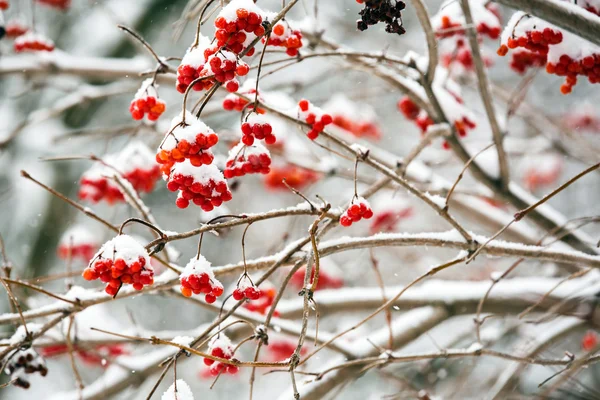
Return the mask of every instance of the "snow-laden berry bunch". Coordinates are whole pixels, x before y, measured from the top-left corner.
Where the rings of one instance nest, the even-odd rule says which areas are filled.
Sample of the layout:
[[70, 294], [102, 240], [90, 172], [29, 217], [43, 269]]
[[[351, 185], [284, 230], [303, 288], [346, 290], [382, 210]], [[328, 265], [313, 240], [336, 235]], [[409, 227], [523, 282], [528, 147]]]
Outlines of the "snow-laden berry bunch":
[[22, 19], [18, 18], [8, 20], [5, 27], [5, 34], [7, 38], [13, 39], [25, 34], [25, 33], [29, 31], [29, 27], [27, 25]]
[[386, 25], [385, 31], [389, 33], [395, 33], [401, 35], [406, 32], [402, 24], [402, 17], [401, 13], [405, 6], [405, 2], [398, 0], [357, 0], [357, 3], [366, 5], [358, 14], [362, 17], [357, 22], [357, 29], [361, 31], [367, 30], [368, 26], [374, 25], [380, 22], [384, 22]]
[[[231, 360], [234, 354], [234, 348], [229, 338], [222, 333], [220, 333], [211, 339], [208, 345], [208, 354], [224, 359]], [[239, 370], [237, 366], [216, 361], [208, 358], [204, 358], [204, 364], [210, 367], [209, 371], [212, 376], [218, 376], [219, 374], [226, 373], [233, 375], [237, 374]]]
[[414, 212], [413, 207], [404, 199], [396, 197], [389, 193], [385, 193], [375, 198], [373, 205], [374, 215], [370, 224], [370, 230], [373, 235], [380, 232], [389, 232], [396, 231], [399, 224], [403, 221], [413, 216]]
[[373, 108], [366, 104], [359, 104], [352, 101], [342, 94], [336, 94], [324, 105], [324, 109], [332, 118], [332, 124], [350, 133], [355, 137], [372, 139], [377, 140], [381, 138], [381, 131], [379, 126], [377, 114]]
[[318, 181], [322, 177], [319, 173], [294, 165], [286, 164], [271, 167], [271, 170], [269, 174], [265, 176], [264, 183], [266, 188], [272, 190], [280, 190], [289, 191], [289, 188], [283, 182], [284, 178], [288, 185], [297, 189], [302, 189]]
[[255, 139], [264, 140], [267, 145], [273, 145], [276, 141], [276, 136], [273, 134], [271, 125], [266, 118], [259, 114], [252, 112], [246, 117], [245, 122], [241, 124], [242, 137], [241, 141], [246, 145], [249, 146], [253, 145]]
[[[440, 5], [440, 9], [431, 19], [431, 23], [437, 37], [441, 39], [457, 36], [465, 37], [465, 19], [460, 2], [452, 0], [447, 0]], [[475, 0], [469, 2], [473, 20], [478, 34], [483, 36], [487, 36], [492, 39], [499, 39], [502, 29], [500, 20], [498, 14], [488, 6], [487, 2], [479, 0]]]
[[55, 46], [54, 41], [41, 34], [30, 31], [17, 37], [14, 42], [14, 51], [18, 53], [23, 52], [36, 52], [45, 51], [49, 52], [54, 50]]
[[138, 242], [130, 236], [121, 234], [110, 240], [104, 244], [92, 259], [82, 275], [84, 279], [90, 281], [98, 279], [107, 284], [105, 288], [106, 293], [112, 296], [116, 296], [122, 285], [126, 285], [131, 284], [135, 290], [141, 290], [144, 286], [153, 284], [154, 278], [154, 272], [150, 262], [150, 258], [145, 248]]
[[4, 372], [10, 376], [10, 380], [13, 381], [13, 385], [26, 389], [30, 388], [30, 383], [26, 375], [33, 374], [37, 372], [43, 377], [47, 375], [48, 371], [45, 361], [32, 347], [27, 349], [20, 349], [7, 361]]
[[[223, 47], [236, 54], [243, 52], [254, 39], [265, 34], [265, 29], [262, 25], [264, 18], [264, 12], [251, 0], [233, 0], [222, 9], [215, 19], [214, 24], [216, 28], [215, 36], [217, 47]], [[254, 48], [248, 50], [246, 56], [252, 56], [254, 53]]]
[[205, 301], [210, 304], [215, 302], [217, 298], [223, 294], [224, 289], [222, 284], [216, 279], [209, 263], [204, 256], [200, 255], [197, 257], [193, 257], [186, 266], [180, 276], [180, 292], [186, 297], [190, 297], [194, 294], [205, 294]]
[[[286, 54], [292, 57], [298, 55], [299, 49], [303, 47], [302, 34], [299, 29], [295, 29], [292, 21], [286, 19], [278, 22], [273, 28], [267, 44], [268, 46], [282, 47], [286, 49]], [[261, 42], [265, 43], [265, 38], [263, 38]]]
[[[342, 272], [339, 268], [333, 264], [330, 264], [325, 267], [325, 265], [321, 265], [318, 281], [315, 290], [334, 289], [340, 288], [344, 286], [344, 280], [341, 276]], [[306, 272], [306, 267], [302, 267], [295, 272], [290, 280], [291, 285], [298, 289], [302, 289], [304, 286], [304, 280]], [[309, 282], [310, 283], [314, 282], [315, 273], [315, 269], [313, 265]]]
[[[251, 299], [252, 300], [244, 303], [243, 307], [250, 311], [257, 312], [264, 315], [268, 312], [274, 301], [276, 294], [276, 289], [274, 285], [268, 281], [266, 281], [261, 284], [261, 287], [257, 288], [258, 292], [258, 297]], [[277, 310], [273, 315], [278, 316]], [[243, 296], [249, 299], [251, 298], [247, 296]], [[236, 300], [240, 300], [242, 297]], [[233, 291], [237, 290], [237, 288]], [[238, 293], [238, 297], [240, 296]], [[254, 290], [253, 293], [254, 296]]]
[[260, 296], [260, 291], [245, 272], [240, 278], [237, 283], [236, 287], [232, 293], [234, 300], [239, 301], [244, 299], [253, 300], [257, 300]]
[[208, 126], [186, 110], [185, 117], [185, 121], [180, 114], [172, 120], [171, 127], [157, 150], [156, 160], [160, 165], [161, 172], [165, 175], [169, 175], [172, 168], [176, 163], [181, 163], [187, 160], [193, 166], [199, 167], [199, 166], [212, 164], [214, 157], [210, 149], [217, 144], [219, 139], [215, 132]]
[[[247, 108], [254, 106], [254, 101], [251, 102], [232, 93], [230, 93], [224, 98], [222, 105], [223, 109], [227, 111], [242, 111]], [[263, 101], [259, 88], [257, 96], [256, 84], [256, 80], [249, 78], [242, 85], [238, 90], [238, 93], [248, 98], [253, 99], [257, 97], [259, 102]], [[257, 106], [256, 113], [264, 114], [265, 110]]]
[[304, 98], [298, 102], [298, 117], [312, 127], [307, 134], [307, 137], [312, 140], [316, 139], [320, 133], [324, 130], [325, 126], [331, 124], [333, 120], [332, 117], [320, 108], [314, 105]]
[[160, 177], [160, 170], [155, 161], [155, 157], [147, 146], [141, 142], [136, 141], [131, 143], [117, 154], [110, 154], [101, 161], [96, 163], [81, 176], [80, 183], [79, 198], [96, 203], [102, 200], [110, 204], [124, 201], [124, 196], [119, 187], [112, 179], [117, 175], [121, 175], [137, 192], [151, 192], [154, 188], [156, 182]]
[[224, 173], [225, 178], [230, 179], [234, 177], [240, 177], [245, 175], [258, 173], [263, 174], [267, 174], [270, 172], [271, 158], [269, 150], [258, 142], [251, 146], [245, 145], [244, 143], [240, 142], [230, 150], [226, 163], [226, 167], [223, 173]]
[[238, 76], [244, 76], [248, 74], [249, 70], [249, 66], [243, 61], [239, 60], [236, 54], [228, 50], [220, 49], [216, 47], [212, 47], [212, 48], [205, 50], [205, 56], [207, 56], [205, 69], [210, 68], [209, 72], [213, 75], [215, 80], [220, 83], [230, 92], [236, 92], [239, 88], [239, 81], [235, 78]]
[[144, 115], [150, 121], [156, 121], [166, 109], [166, 103], [158, 98], [158, 85], [155, 84], [153, 79], [149, 78], [144, 81], [131, 102], [129, 110], [133, 119], [136, 120], [140, 120], [144, 118]]
[[232, 199], [232, 195], [222, 173], [214, 164], [197, 167], [191, 164], [189, 160], [186, 160], [173, 166], [169, 174], [164, 176], [167, 181], [167, 187], [171, 192], [179, 191], [176, 203], [177, 207], [182, 208], [187, 208], [191, 202], [199, 206], [206, 212], [211, 211], [223, 203]]
[[367, 200], [361, 197], [354, 197], [352, 201], [346, 210], [342, 214], [340, 218], [340, 224], [345, 227], [351, 226], [352, 224], [361, 220], [362, 219], [369, 219], [373, 216], [373, 212], [370, 205]]
[[92, 258], [96, 251], [99, 244], [95, 235], [88, 229], [83, 226], [78, 225], [70, 228], [64, 232], [59, 242], [58, 251], [59, 257], [65, 259], [80, 259], [87, 262]]

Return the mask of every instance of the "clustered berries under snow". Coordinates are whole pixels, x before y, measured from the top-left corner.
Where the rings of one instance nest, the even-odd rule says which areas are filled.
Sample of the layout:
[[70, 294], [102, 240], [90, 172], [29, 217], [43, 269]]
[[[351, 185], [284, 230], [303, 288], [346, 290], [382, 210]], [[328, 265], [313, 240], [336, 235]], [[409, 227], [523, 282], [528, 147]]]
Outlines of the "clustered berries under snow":
[[[300, 30], [294, 28], [292, 20], [281, 20], [273, 28], [267, 44], [276, 47], [284, 47], [286, 50], [286, 54], [292, 57], [298, 55], [299, 49], [303, 47], [302, 34]], [[261, 40], [265, 43], [265, 37]]]
[[272, 131], [272, 126], [264, 117], [256, 113], [250, 113], [245, 122], [241, 124], [242, 137], [242, 141], [245, 145], [250, 146], [253, 144], [255, 139], [264, 140], [266, 144], [271, 145], [276, 142], [276, 138]]
[[6, 30], [5, 34], [7, 38], [16, 38], [24, 34], [29, 31], [29, 27], [27, 25], [23, 20], [19, 18], [9, 20], [6, 24], [5, 29]]
[[259, 143], [258, 142], [252, 146], [248, 146], [241, 142], [240, 142], [229, 151], [229, 155], [226, 162], [226, 167], [224, 171], [224, 176], [228, 179], [235, 177], [240, 177], [249, 174], [253, 174], [257, 173], [266, 174], [270, 172], [271, 159], [270, 154], [266, 147]]
[[53, 41], [45, 36], [41, 34], [30, 31], [22, 35], [17, 37], [14, 42], [14, 49], [16, 53], [25, 52], [52, 51], [54, 50], [55, 46]]
[[[234, 53], [239, 54], [244, 51], [249, 44], [256, 38], [265, 34], [265, 29], [262, 25], [264, 18], [264, 12], [251, 0], [233, 0], [222, 9], [215, 19], [214, 24], [217, 29], [215, 33], [215, 38], [219, 47], [224, 47]], [[254, 53], [254, 47], [247, 52], [246, 56], [252, 56]]]
[[[229, 338], [222, 332], [211, 339], [208, 345], [208, 353], [213, 356], [229, 360], [232, 359], [234, 348]], [[238, 367], [234, 365], [224, 363], [207, 358], [204, 358], [204, 364], [210, 367], [209, 371], [212, 376], [216, 376], [222, 373], [228, 373], [234, 376], [239, 371]]]
[[307, 99], [301, 99], [298, 104], [298, 117], [311, 126], [311, 130], [307, 133], [307, 137], [312, 140], [314, 140], [318, 137], [319, 133], [323, 131], [326, 125], [331, 124], [333, 120], [331, 116], [323, 111], [322, 109], [312, 104]]
[[103, 162], [97, 162], [81, 176], [80, 183], [79, 198], [96, 203], [103, 200], [111, 204], [124, 201], [124, 197], [118, 185], [111, 179], [118, 174], [128, 182], [137, 192], [151, 192], [154, 188], [156, 182], [160, 177], [160, 170], [150, 149], [144, 143], [136, 141], [129, 144], [119, 154], [112, 154], [104, 157]]
[[[252, 301], [245, 302], [243, 307], [251, 311], [257, 312], [264, 315], [268, 312], [274, 301], [276, 294], [276, 287], [271, 283], [266, 281], [261, 284], [261, 287], [257, 289], [259, 293], [258, 297]], [[278, 316], [277, 310], [273, 315]], [[248, 298], [250, 297], [244, 296]]]
[[297, 189], [301, 189], [318, 181], [322, 177], [319, 173], [297, 166], [289, 164], [272, 167], [270, 173], [264, 177], [264, 183], [266, 188], [272, 190], [280, 190], [289, 191], [289, 189], [283, 182], [284, 178], [288, 185]]
[[158, 98], [158, 90], [157, 92], [158, 85], [155, 84], [153, 79], [149, 78], [144, 81], [131, 102], [129, 110], [133, 119], [136, 120], [142, 120], [145, 115], [149, 121], [156, 121], [166, 109], [166, 103]]
[[[234, 110], [237, 111], [241, 111], [248, 107], [253, 107], [254, 101], [250, 102], [230, 92], [224, 99], [222, 105], [224, 110], [230, 111]], [[256, 79], [247, 79], [243, 84], [238, 90], [238, 93], [243, 95], [251, 99], [255, 98], [257, 93], [256, 88]], [[257, 108], [256, 112], [260, 114], [264, 114], [265, 110], [258, 107]], [[259, 88], [258, 101], [263, 101]]]
[[97, 237], [88, 229], [83, 226], [78, 225], [70, 228], [64, 232], [59, 242], [58, 251], [58, 256], [64, 259], [70, 258], [74, 259], [78, 258], [82, 260], [88, 261], [93, 257], [98, 247]]
[[396, 230], [397, 225], [402, 221], [412, 216], [414, 212], [412, 207], [407, 202], [400, 199], [387, 195], [377, 197], [373, 205], [374, 215], [370, 225], [370, 230], [373, 235], [380, 232], [388, 232]]
[[119, 235], [104, 244], [96, 254], [82, 274], [84, 279], [89, 281], [98, 279], [107, 284], [105, 292], [115, 297], [122, 285], [132, 284], [135, 290], [141, 290], [144, 285], [149, 285], [153, 284], [154, 278], [154, 272], [150, 262], [150, 258], [144, 246], [128, 235]]
[[[566, 78], [560, 89], [563, 94], [571, 93], [573, 87], [577, 82], [577, 76], [586, 76], [591, 83], [600, 83], [600, 47], [573, 34], [563, 30], [545, 21], [522, 12], [517, 12], [512, 17], [503, 31], [501, 39], [501, 45], [497, 53], [502, 56], [506, 55], [510, 49], [523, 48], [537, 55], [534, 62], [530, 62], [531, 67], [546, 64], [546, 72], [560, 76], [565, 76]], [[522, 72], [526, 65], [519, 62], [514, 56], [510, 66], [518, 72]]]
[[355, 222], [357, 222], [364, 218], [365, 219], [369, 219], [373, 216], [373, 212], [367, 200], [361, 197], [355, 197], [349, 206], [340, 217], [340, 224], [345, 227], [351, 226]]
[[10, 376], [10, 380], [13, 381], [13, 385], [26, 389], [30, 388], [30, 383], [25, 375], [39, 372], [42, 377], [46, 376], [48, 371], [44, 359], [32, 348], [18, 350], [7, 363], [4, 372]]
[[194, 294], [204, 293], [206, 302], [210, 304], [215, 302], [217, 298], [223, 294], [224, 289], [222, 284], [216, 279], [212, 270], [210, 262], [200, 254], [198, 258], [194, 257], [190, 260], [183, 271], [180, 276], [180, 281], [181, 285], [180, 290], [185, 297], [190, 297]]
[[[452, 0], [448, 0], [441, 4], [439, 11], [431, 19], [432, 26], [438, 38], [447, 38], [453, 36], [464, 36], [466, 23], [460, 2]], [[502, 30], [498, 14], [486, 6], [487, 2], [479, 0], [471, 0], [469, 3], [473, 20], [477, 30], [480, 35], [485, 35], [492, 39], [498, 39]]]
[[185, 117], [185, 124], [180, 115], [172, 120], [171, 127], [157, 151], [156, 157], [156, 161], [161, 164], [160, 169], [164, 175], [169, 175], [174, 164], [183, 162], [187, 159], [191, 165], [196, 166], [208, 165], [212, 163], [215, 158], [209, 149], [218, 143], [219, 139], [215, 132], [208, 126], [186, 110]]
[[222, 173], [214, 164], [197, 167], [191, 164], [189, 160], [185, 160], [184, 162], [176, 164], [170, 172], [167, 178], [167, 188], [171, 191], [179, 191], [176, 203], [177, 207], [181, 208], [185, 208], [189, 205], [190, 201], [199, 206], [205, 211], [212, 211], [214, 207], [218, 207], [223, 203], [232, 199], [232, 195]]
[[241, 278], [236, 287], [233, 291], [232, 295], [235, 301], [239, 301], [245, 298], [251, 300], [257, 300], [260, 296], [260, 291], [254, 284], [250, 278], [245, 274]]
[[355, 136], [361, 138], [363, 137], [377, 140], [381, 138], [381, 131], [378, 122], [378, 118], [373, 108], [366, 104], [359, 104], [350, 100], [342, 94], [336, 94], [323, 107], [326, 112], [332, 116], [332, 124], [343, 129]]
[[163, 393], [161, 400], [194, 400], [192, 391], [189, 386], [185, 381], [181, 379], [177, 379], [175, 383], [174, 383], [168, 388], [166, 392]]

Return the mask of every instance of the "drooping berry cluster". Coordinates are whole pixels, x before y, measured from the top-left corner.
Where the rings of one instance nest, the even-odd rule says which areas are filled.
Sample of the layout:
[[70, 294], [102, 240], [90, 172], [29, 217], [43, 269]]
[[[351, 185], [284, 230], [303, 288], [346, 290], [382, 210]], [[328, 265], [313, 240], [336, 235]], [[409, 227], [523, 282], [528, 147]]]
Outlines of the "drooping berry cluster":
[[65, 231], [59, 242], [58, 251], [58, 257], [65, 259], [76, 259], [78, 258], [85, 261], [89, 261], [94, 255], [98, 247], [98, 243], [95, 235], [83, 226], [74, 226]]
[[232, 291], [232, 296], [234, 300], [239, 301], [245, 299], [251, 300], [255, 300], [259, 299], [260, 295], [260, 291], [254, 284], [248, 275], [244, 274], [240, 279], [237, 284], [236, 288]]
[[41, 4], [43, 4], [50, 7], [56, 8], [60, 10], [66, 10], [70, 7], [71, 3], [71, 0], [36, 0]]
[[[254, 298], [248, 297], [247, 295], [243, 296], [252, 300], [244, 303], [243, 307], [251, 311], [259, 313], [264, 315], [268, 312], [274, 301], [276, 294], [276, 288], [270, 282], [266, 281], [262, 283], [260, 288], [255, 288], [259, 291], [258, 297]], [[277, 310], [275, 311], [273, 316], [278, 316]], [[239, 297], [241, 298], [235, 300], [240, 300], [244, 297]], [[255, 296], [254, 292], [250, 295]], [[239, 289], [235, 288], [234, 292]], [[238, 297], [240, 296], [238, 293]]]
[[333, 123], [333, 118], [319, 107], [315, 106], [306, 99], [301, 99], [298, 104], [298, 117], [311, 126], [311, 130], [307, 133], [307, 137], [312, 140], [314, 140], [318, 137], [319, 133], [323, 131], [326, 125]]
[[276, 142], [276, 138], [272, 131], [272, 126], [265, 118], [260, 115], [255, 113], [250, 113], [245, 122], [241, 124], [242, 137], [241, 141], [246, 145], [249, 146], [253, 145], [255, 139], [264, 140], [267, 145], [271, 145]]
[[236, 54], [228, 50], [220, 49], [216, 47], [211, 47], [213, 48], [205, 50], [205, 56], [211, 52], [214, 52], [205, 59], [216, 81], [223, 84], [229, 92], [236, 92], [239, 88], [239, 82], [236, 78], [236, 76], [244, 76], [248, 74], [250, 68], [249, 68], [248, 64], [241, 60], [239, 60]]
[[[286, 50], [286, 54], [292, 57], [298, 55], [299, 49], [303, 47], [302, 35], [301, 31], [293, 28], [292, 24], [288, 19], [277, 23], [273, 28], [267, 44], [276, 47], [284, 47]], [[261, 41], [265, 42], [264, 37]]]
[[251, 146], [248, 146], [241, 142], [240, 142], [230, 150], [226, 163], [226, 167], [224, 171], [225, 178], [230, 179], [234, 177], [240, 177], [249, 174], [253, 174], [257, 173], [266, 174], [270, 172], [271, 159], [269, 151], [264, 146], [258, 142]]
[[343, 129], [356, 137], [363, 138], [368, 138], [376, 140], [381, 139], [381, 131], [378, 122], [377, 115], [372, 107], [366, 104], [358, 104], [350, 100], [342, 94], [336, 94], [332, 99], [325, 104], [324, 109], [328, 114], [332, 116], [332, 124]]
[[5, 30], [6, 30], [5, 34], [7, 38], [16, 38], [24, 34], [30, 30], [27, 24], [20, 19], [11, 19], [6, 23]]
[[171, 127], [157, 151], [156, 160], [160, 165], [160, 169], [164, 175], [169, 175], [174, 164], [183, 162], [188, 159], [192, 166], [210, 165], [215, 158], [209, 149], [218, 143], [218, 137], [213, 130], [186, 110], [185, 119], [184, 123], [181, 116], [175, 117], [172, 121]]
[[[221, 332], [216, 336], [211, 339], [208, 345], [208, 354], [217, 357], [229, 360], [233, 357], [234, 348], [229, 338]], [[234, 375], [240, 370], [236, 365], [227, 364], [207, 358], [204, 358], [204, 364], [210, 367], [209, 371], [212, 376], [217, 376], [223, 373]]]
[[266, 187], [271, 190], [282, 190], [289, 191], [289, 189], [283, 182], [284, 178], [288, 185], [297, 189], [301, 189], [318, 181], [322, 177], [319, 173], [300, 167], [287, 164], [283, 166], [272, 167], [270, 173], [265, 176], [264, 182]]
[[30, 383], [26, 376], [38, 372], [43, 377], [47, 376], [48, 370], [45, 361], [32, 347], [27, 349], [22, 349], [17, 351], [7, 363], [4, 372], [8, 375], [15, 386], [27, 389], [30, 387]]
[[136, 120], [142, 120], [145, 115], [149, 121], [156, 121], [166, 109], [166, 103], [158, 98], [158, 90], [157, 92], [158, 85], [155, 84], [153, 79], [149, 78], [144, 81], [131, 102], [129, 110], [133, 119]]
[[540, 68], [545, 66], [547, 62], [547, 55], [539, 53], [532, 52], [525, 49], [515, 49], [511, 54], [512, 58], [510, 64], [511, 69], [520, 74], [524, 74], [528, 69], [533, 68]]
[[[232, 93], [227, 95], [223, 101], [222, 105], [224, 110], [229, 111], [241, 111], [250, 107], [254, 107], [254, 101], [250, 102]], [[238, 90], [238, 92], [248, 98], [253, 100], [256, 96], [256, 80], [249, 78], [243, 84]], [[255, 111], [260, 114], [264, 114], [265, 110], [259, 107]], [[259, 103], [264, 100], [261, 96], [260, 89], [259, 90], [258, 98]]]
[[380, 22], [384, 22], [386, 25], [385, 31], [389, 33], [395, 33], [401, 35], [406, 32], [402, 24], [402, 17], [401, 12], [405, 7], [405, 2], [398, 0], [356, 0], [360, 4], [364, 4], [365, 6], [358, 14], [362, 17], [357, 22], [357, 29], [361, 31], [367, 30], [368, 26], [374, 25]]
[[124, 201], [124, 196], [119, 187], [112, 179], [117, 173], [132, 185], [133, 189], [139, 192], [151, 192], [154, 188], [156, 182], [160, 177], [160, 170], [151, 151], [141, 142], [135, 142], [131, 143], [118, 154], [112, 154], [104, 157], [103, 162], [98, 162], [82, 175], [80, 182], [79, 198], [97, 203], [102, 200], [111, 204]]
[[381, 232], [389, 232], [394, 231], [398, 228], [399, 223], [413, 216], [414, 212], [412, 207], [407, 202], [400, 198], [394, 197], [389, 194], [384, 194], [376, 198], [373, 204], [374, 215], [371, 221], [370, 228], [371, 233], [374, 234]]
[[[218, 47], [224, 47], [236, 54], [243, 52], [250, 43], [256, 38], [265, 34], [265, 29], [262, 25], [264, 17], [264, 12], [250, 0], [233, 0], [221, 10], [214, 22], [216, 28], [215, 37]], [[254, 53], [254, 47], [247, 52], [246, 56], [252, 56]]]
[[210, 304], [215, 302], [217, 298], [223, 294], [224, 289], [222, 284], [216, 279], [212, 270], [210, 262], [200, 254], [198, 258], [194, 257], [190, 260], [183, 271], [180, 276], [180, 281], [181, 285], [180, 290], [185, 297], [190, 297], [194, 294], [205, 294], [205, 301]]
[[340, 217], [340, 224], [345, 227], [351, 226], [354, 222], [358, 222], [362, 219], [369, 219], [373, 216], [373, 212], [367, 200], [361, 197], [355, 197], [349, 206]]
[[190, 201], [201, 207], [206, 212], [211, 211], [223, 203], [232, 199], [232, 195], [225, 180], [222, 173], [214, 164], [197, 167], [192, 165], [188, 159], [181, 163], [177, 163], [166, 177], [167, 183], [167, 188], [171, 191], [179, 191], [176, 203], [177, 207], [182, 208], [188, 208]]
[[50, 51], [53, 51], [55, 47], [54, 42], [45, 36], [41, 34], [29, 31], [29, 32], [17, 37], [14, 42], [14, 49], [16, 53], [25, 52]]
[[[438, 38], [443, 39], [455, 36], [464, 36], [466, 23], [462, 8], [460, 3], [452, 0], [448, 0], [441, 4], [439, 11], [431, 19], [432, 26]], [[487, 36], [492, 39], [498, 39], [502, 31], [499, 16], [483, 2], [477, 1], [469, 1], [472, 17], [478, 33], [483, 36]]]
[[[324, 268], [322, 265], [319, 271], [319, 276], [316, 289], [314, 290], [335, 289], [339, 288], [344, 286], [344, 280], [339, 276], [335, 275], [330, 272], [332, 268]], [[292, 275], [290, 282], [292, 285], [298, 289], [304, 288], [304, 279], [306, 271], [306, 267], [302, 267]], [[315, 272], [314, 265], [311, 272], [309, 284], [314, 281]]]
[[122, 285], [131, 284], [135, 290], [141, 290], [146, 285], [152, 285], [154, 281], [154, 271], [151, 265], [149, 256], [144, 246], [130, 236], [121, 234], [105, 243], [96, 254], [82, 274], [83, 278], [89, 281], [98, 279], [107, 284], [105, 288], [106, 293], [112, 296], [116, 296]]

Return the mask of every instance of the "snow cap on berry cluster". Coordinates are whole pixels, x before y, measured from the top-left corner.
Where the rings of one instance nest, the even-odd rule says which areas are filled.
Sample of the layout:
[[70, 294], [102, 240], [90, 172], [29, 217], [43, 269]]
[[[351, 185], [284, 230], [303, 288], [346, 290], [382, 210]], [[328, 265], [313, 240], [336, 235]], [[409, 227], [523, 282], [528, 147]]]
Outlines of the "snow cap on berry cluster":
[[133, 99], [139, 99], [149, 97], [153, 97], [158, 98], [158, 84], [156, 84], [152, 78], [147, 78], [149, 79], [144, 80], [135, 95]]
[[534, 31], [543, 31], [546, 27], [556, 31], [560, 31], [560, 29], [550, 23], [521, 11], [518, 11], [511, 16], [502, 33], [500, 40], [502, 44], [507, 44], [510, 38], [515, 38], [527, 35], [527, 32]]
[[180, 174], [184, 176], [189, 176], [193, 177], [194, 181], [206, 186], [211, 180], [216, 183], [224, 181], [223, 173], [214, 165], [204, 165], [197, 167], [192, 165], [190, 161], [186, 159], [183, 162], [175, 164], [171, 171], [171, 175], [175, 175]]
[[203, 256], [201, 254], [197, 260], [196, 257], [192, 257], [183, 270], [180, 275], [180, 280], [188, 277], [195, 274], [207, 274], [211, 280], [216, 280], [214, 273], [211, 267], [211, 263]]
[[132, 236], [121, 234], [103, 244], [94, 257], [93, 260], [101, 257], [107, 259], [111, 259], [115, 260], [119, 259], [123, 259], [126, 264], [137, 262], [141, 256], [146, 262], [144, 268], [147, 270], [153, 270], [148, 253], [142, 244], [138, 243]]
[[223, 358], [231, 358], [233, 355], [233, 350], [234, 348], [230, 339], [225, 335], [225, 334], [221, 333], [216, 335], [210, 340], [208, 345], [209, 349], [219, 348], [223, 350], [224, 354]]
[[[463, 27], [466, 25], [465, 19], [460, 2], [453, 0], [447, 0], [441, 4], [439, 10], [431, 19], [432, 26], [435, 31], [440, 31], [449, 28], [444, 26], [443, 19], [448, 18], [453, 25]], [[484, 25], [489, 29], [494, 29], [499, 32], [501, 28], [500, 22], [497, 16], [485, 6], [488, 1], [476, 0], [470, 0], [469, 3], [472, 15], [473, 21], [476, 27]]]
[[131, 172], [137, 169], [149, 170], [157, 166], [154, 155], [148, 147], [142, 141], [135, 141], [128, 144], [116, 157], [115, 163], [111, 165], [124, 174]]
[[[49, 38], [42, 34], [30, 31], [16, 38], [14, 42], [15, 49], [32, 50], [53, 50], [55, 45], [53, 41]], [[42, 46], [44, 48], [30, 48], [30, 44], [34, 43]]]
[[179, 141], [184, 140], [188, 141], [190, 143], [195, 143], [197, 135], [201, 133], [206, 136], [215, 133], [211, 128], [202, 121], [194, 116], [193, 114], [186, 110], [185, 113], [185, 126], [181, 125], [182, 119], [182, 113], [172, 119], [170, 130], [171, 133], [165, 139], [158, 151], [163, 150], [172, 150], [176, 148]]
[[268, 149], [263, 145], [257, 141], [251, 146], [246, 146], [244, 143], [240, 142], [235, 146], [229, 150], [228, 156], [228, 160], [232, 160], [239, 159], [242, 154], [245, 160], [248, 160], [249, 156], [254, 155], [259, 156], [266, 153], [270, 158], [270, 153]]
[[78, 247], [76, 246], [87, 244], [97, 244], [97, 237], [88, 229], [82, 225], [75, 225], [66, 230], [61, 237], [59, 244], [61, 246]]
[[222, 17], [228, 22], [236, 21], [238, 18], [237, 14], [237, 10], [241, 8], [246, 10], [250, 13], [255, 13], [260, 16], [264, 18], [264, 11], [259, 7], [251, 0], [233, 0], [221, 10], [217, 17]]
[[194, 400], [192, 391], [189, 386], [185, 381], [181, 379], [177, 379], [177, 381], [170, 386], [162, 395], [161, 400]]
[[204, 54], [205, 50], [211, 47], [211, 42], [209, 38], [201, 34], [199, 35], [197, 46], [188, 48], [180, 64], [183, 65], [188, 65], [193, 67], [197, 69], [205, 64], [205, 56]]

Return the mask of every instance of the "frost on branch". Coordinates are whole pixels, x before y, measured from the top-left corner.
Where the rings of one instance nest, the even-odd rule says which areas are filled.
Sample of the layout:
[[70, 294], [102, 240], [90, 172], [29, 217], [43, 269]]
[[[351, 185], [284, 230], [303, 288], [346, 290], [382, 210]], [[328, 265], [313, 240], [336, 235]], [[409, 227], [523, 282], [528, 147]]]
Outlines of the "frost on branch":
[[166, 392], [163, 393], [161, 400], [194, 400], [192, 391], [187, 383], [183, 379], [179, 379], [169, 387]]
[[199, 255], [198, 258], [194, 257], [190, 260], [183, 271], [180, 276], [180, 281], [181, 285], [180, 290], [185, 297], [190, 297], [194, 294], [205, 294], [205, 301], [208, 303], [214, 303], [218, 297], [222, 295], [224, 290], [223, 285], [215, 277], [210, 264], [203, 255]]

